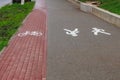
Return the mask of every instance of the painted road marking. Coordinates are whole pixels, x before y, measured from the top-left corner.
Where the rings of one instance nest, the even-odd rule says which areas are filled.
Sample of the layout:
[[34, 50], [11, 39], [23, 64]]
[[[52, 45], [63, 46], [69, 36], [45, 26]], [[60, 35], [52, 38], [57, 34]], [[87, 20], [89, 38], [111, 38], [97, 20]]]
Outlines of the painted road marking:
[[28, 35], [35, 36], [42, 36], [42, 33], [37, 31], [33, 31], [29, 32], [31, 31], [25, 31], [27, 32], [19, 33], [18, 35], [19, 37], [23, 37]]
[[68, 29], [63, 29], [65, 30], [67, 35], [70, 35], [74, 37], [78, 36], [77, 32], [78, 33], [79, 33], [78, 28], [76, 28], [72, 31]]
[[111, 33], [104, 32], [106, 31], [104, 29], [92, 28], [93, 30], [91, 31], [95, 34], [93, 35], [98, 35], [98, 33], [102, 33], [107, 35], [111, 35]]

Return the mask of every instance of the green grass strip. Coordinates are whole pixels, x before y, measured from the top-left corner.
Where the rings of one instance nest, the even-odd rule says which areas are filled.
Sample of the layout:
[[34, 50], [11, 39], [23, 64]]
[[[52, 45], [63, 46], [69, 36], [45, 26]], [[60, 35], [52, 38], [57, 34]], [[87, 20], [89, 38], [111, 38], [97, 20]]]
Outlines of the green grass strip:
[[101, 5], [99, 7], [109, 11], [113, 13], [119, 14], [120, 16], [120, 0], [79, 0], [84, 2], [89, 1], [100, 1], [101, 3]]
[[9, 40], [14, 33], [15, 33], [22, 23], [22, 22], [28, 14], [32, 11], [34, 4], [34, 2], [28, 2], [23, 5], [19, 4], [16, 3], [12, 5], [8, 5], [4, 7], [3, 6], [0, 10], [0, 52], [3, 48], [3, 47], [7, 45]]
[[120, 0], [101, 0], [102, 4], [101, 3], [100, 7], [109, 11], [120, 15]]

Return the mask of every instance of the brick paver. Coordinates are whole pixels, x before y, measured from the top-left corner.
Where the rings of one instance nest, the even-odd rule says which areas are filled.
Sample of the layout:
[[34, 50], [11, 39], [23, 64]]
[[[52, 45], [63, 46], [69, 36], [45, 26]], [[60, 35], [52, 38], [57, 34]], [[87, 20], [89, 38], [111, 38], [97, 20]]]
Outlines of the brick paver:
[[[9, 43], [9, 44], [6, 48], [2, 53], [0, 56], [0, 80], [45, 80], [46, 78], [45, 71], [46, 73], [46, 12], [42, 11], [46, 9], [43, 7], [36, 7], [35, 8], [30, 14], [27, 18], [24, 23], [19, 30], [13, 37]], [[41, 36], [29, 35], [28, 35], [21, 37], [17, 35], [20, 33], [25, 33], [27, 31], [31, 32], [34, 31], [41, 32], [42, 34]], [[41, 0], [38, 1], [35, 3], [39, 4], [37, 2], [40, 2]], [[41, 9], [43, 8], [44, 8], [45, 9]]]

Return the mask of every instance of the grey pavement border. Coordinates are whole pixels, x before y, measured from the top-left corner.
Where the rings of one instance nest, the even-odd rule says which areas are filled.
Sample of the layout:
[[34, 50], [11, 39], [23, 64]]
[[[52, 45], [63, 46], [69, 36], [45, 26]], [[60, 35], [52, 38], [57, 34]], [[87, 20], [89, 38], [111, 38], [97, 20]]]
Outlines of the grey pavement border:
[[80, 10], [85, 12], [90, 13], [106, 21], [119, 27], [120, 27], [120, 15], [115, 14], [100, 8], [99, 8], [95, 6], [91, 6], [93, 5], [88, 4], [75, 0], [67, 0], [72, 3], [78, 7], [78, 5], [79, 5]]
[[[12, 3], [13, 5], [12, 0], [11, 1], [3, 3], [4, 4], [0, 5], [0, 9], [1, 8], [7, 5], [12, 5]], [[30, 1], [35, 2], [37, 0], [32, 0]]]
[[12, 4], [12, 0], [11, 2], [3, 3], [5, 4], [0, 5], [0, 9], [1, 8], [7, 5], [11, 5]]

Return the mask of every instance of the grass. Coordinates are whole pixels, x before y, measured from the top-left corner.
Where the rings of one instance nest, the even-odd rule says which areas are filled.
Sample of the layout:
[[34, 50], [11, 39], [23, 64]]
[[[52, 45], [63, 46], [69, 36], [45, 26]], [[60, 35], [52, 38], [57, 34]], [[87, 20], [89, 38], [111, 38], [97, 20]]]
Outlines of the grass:
[[120, 15], [120, 0], [101, 0], [102, 4], [101, 3], [100, 7], [109, 11]]
[[[102, 4], [98, 7], [105, 9], [109, 11], [120, 15], [120, 0], [97, 0], [96, 1], [100, 1], [101, 3]], [[81, 1], [85, 2], [86, 1], [94, 1], [96, 0], [80, 0]]]
[[4, 7], [3, 6], [0, 10], [0, 51], [1, 51], [3, 47], [7, 45], [9, 40], [11, 37], [17, 30], [22, 23], [22, 22], [24, 19], [33, 8], [34, 4], [34, 2], [28, 2], [23, 5], [18, 4], [16, 3], [12, 5], [8, 5]]

